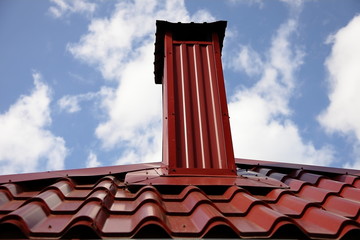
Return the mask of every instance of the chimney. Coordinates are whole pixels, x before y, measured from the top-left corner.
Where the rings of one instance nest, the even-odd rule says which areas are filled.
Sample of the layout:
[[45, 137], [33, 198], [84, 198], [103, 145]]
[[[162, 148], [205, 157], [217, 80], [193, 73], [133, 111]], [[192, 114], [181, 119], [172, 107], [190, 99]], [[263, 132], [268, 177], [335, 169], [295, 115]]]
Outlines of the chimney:
[[221, 58], [221, 52], [227, 21], [222, 21], [201, 24], [197, 23], [172, 23], [164, 21], [157, 21], [157, 25], [155, 49], [155, 83], [162, 84], [163, 104], [163, 163], [167, 165], [169, 175], [236, 175], [236, 170], [230, 128]]

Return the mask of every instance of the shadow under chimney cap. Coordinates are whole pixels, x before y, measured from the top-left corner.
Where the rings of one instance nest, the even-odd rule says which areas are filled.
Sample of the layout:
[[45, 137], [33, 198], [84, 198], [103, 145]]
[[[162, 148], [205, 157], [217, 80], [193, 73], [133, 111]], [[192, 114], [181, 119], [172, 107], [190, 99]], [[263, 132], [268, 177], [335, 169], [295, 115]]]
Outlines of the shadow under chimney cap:
[[160, 20], [156, 20], [156, 27], [155, 56], [154, 68], [155, 80], [155, 84], [162, 84], [164, 61], [164, 38], [166, 33], [172, 33], [174, 39], [182, 41], [211, 41], [211, 37], [212, 33], [217, 33], [219, 38], [220, 50], [222, 49], [224, 37], [225, 37], [225, 30], [227, 25], [227, 21], [218, 21], [209, 23], [203, 22], [205, 23], [173, 23]]

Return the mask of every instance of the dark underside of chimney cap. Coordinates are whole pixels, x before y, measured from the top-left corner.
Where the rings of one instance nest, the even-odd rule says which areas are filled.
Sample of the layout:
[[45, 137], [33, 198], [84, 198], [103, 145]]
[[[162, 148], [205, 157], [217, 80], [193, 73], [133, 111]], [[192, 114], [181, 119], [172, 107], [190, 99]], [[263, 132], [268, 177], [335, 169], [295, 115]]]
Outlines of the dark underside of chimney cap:
[[208, 41], [212, 33], [217, 33], [219, 39], [220, 49], [222, 49], [224, 37], [225, 37], [225, 30], [227, 25], [227, 21], [218, 21], [210, 23], [173, 23], [160, 20], [156, 20], [156, 31], [155, 54], [154, 52], [155, 58], [154, 66], [155, 82], [157, 84], [162, 84], [164, 61], [164, 38], [166, 33], [168, 32], [172, 33], [175, 40], [186, 41]]

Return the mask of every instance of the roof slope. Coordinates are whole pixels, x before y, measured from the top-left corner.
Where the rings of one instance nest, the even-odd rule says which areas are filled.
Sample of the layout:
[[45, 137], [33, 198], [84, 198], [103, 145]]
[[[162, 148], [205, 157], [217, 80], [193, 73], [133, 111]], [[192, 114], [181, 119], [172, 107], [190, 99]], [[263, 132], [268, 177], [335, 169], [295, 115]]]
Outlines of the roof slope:
[[100, 238], [123, 237], [193, 237], [290, 238], [356, 239], [360, 234], [360, 171], [240, 159], [237, 159], [238, 177], [231, 178], [218, 176], [202, 177], [167, 176], [162, 174], [166, 171], [166, 166], [161, 163], [131, 165], [27, 174], [0, 176], [0, 238]]

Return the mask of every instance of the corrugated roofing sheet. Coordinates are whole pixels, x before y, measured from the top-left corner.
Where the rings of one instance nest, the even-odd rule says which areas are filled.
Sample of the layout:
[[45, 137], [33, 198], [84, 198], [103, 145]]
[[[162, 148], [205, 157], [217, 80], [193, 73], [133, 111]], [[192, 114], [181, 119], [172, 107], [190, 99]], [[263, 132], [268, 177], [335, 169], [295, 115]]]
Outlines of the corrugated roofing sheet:
[[[201, 177], [191, 179], [187, 177], [162, 175], [166, 170], [166, 166], [159, 163], [60, 171], [43, 173], [0, 176], [0, 238], [90, 238], [133, 237], [196, 237], [289, 238], [358, 239], [360, 235], [360, 171], [260, 161], [237, 159], [238, 177], [232, 181], [223, 176]], [[207, 183], [210, 178], [214, 180]]]

